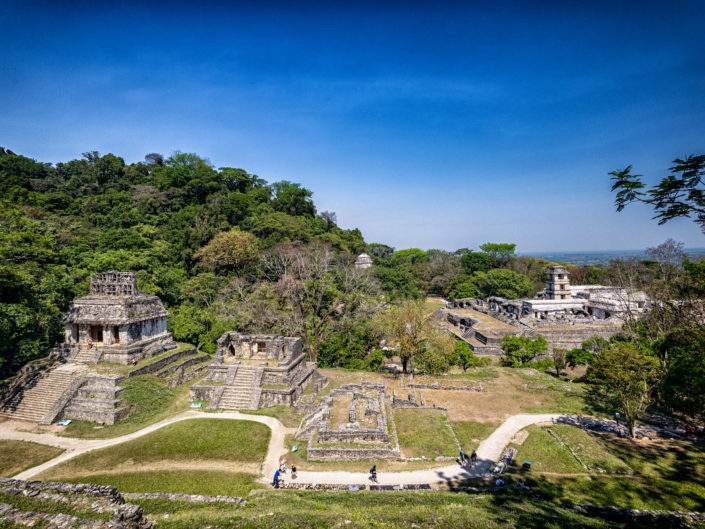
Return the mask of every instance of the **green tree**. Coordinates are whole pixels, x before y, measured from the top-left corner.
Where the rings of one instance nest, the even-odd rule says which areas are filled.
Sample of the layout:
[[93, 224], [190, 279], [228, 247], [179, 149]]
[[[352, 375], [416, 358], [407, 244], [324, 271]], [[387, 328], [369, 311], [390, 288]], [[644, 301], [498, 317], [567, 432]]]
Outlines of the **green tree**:
[[257, 238], [253, 234], [234, 229], [227, 232], [218, 233], [209, 243], [194, 254], [194, 259], [200, 260], [208, 270], [215, 271], [232, 270], [237, 273], [247, 264], [255, 261], [259, 255]]
[[298, 216], [315, 217], [316, 211], [312, 200], [313, 192], [303, 187], [297, 183], [293, 183], [285, 180], [271, 184], [274, 191], [274, 197], [272, 204], [275, 210], [294, 216]]
[[554, 347], [551, 353], [551, 357], [553, 361], [556, 372], [557, 377], [560, 377], [562, 370], [566, 368], [567, 364], [567, 352], [565, 349]]
[[655, 347], [661, 358], [665, 368], [665, 373], [660, 386], [665, 404], [672, 410], [705, 423], [705, 335], [701, 332], [696, 332], [692, 329], [674, 329], [667, 333], [658, 340]]
[[640, 414], [644, 412], [651, 400], [652, 390], [658, 382], [659, 367], [657, 358], [645, 356], [633, 342], [618, 342], [611, 346], [602, 353], [594, 358], [587, 371], [586, 378], [591, 383], [588, 392], [589, 398], [595, 403], [611, 411], [620, 413], [631, 437], [634, 437], [634, 426]]
[[428, 355], [427, 366], [434, 370], [444, 363], [444, 358], [450, 355], [453, 347], [453, 343], [446, 340], [447, 336], [439, 331], [438, 325], [427, 313], [423, 301], [406, 301], [398, 305], [393, 306], [377, 316], [376, 324], [380, 332], [387, 340], [390, 347], [394, 347], [401, 360], [404, 373], [408, 372], [409, 363], [424, 354]]
[[472, 277], [465, 275], [459, 275], [450, 280], [447, 286], [447, 296], [452, 300], [467, 298], [480, 298], [482, 295], [475, 281]]
[[474, 281], [477, 285], [483, 297], [497, 296], [508, 299], [516, 299], [526, 297], [530, 295], [532, 290], [532, 285], [527, 277], [507, 269], [493, 269], [485, 273], [481, 272], [474, 273]]
[[454, 359], [453, 357], [454, 364], [462, 368], [464, 372], [470, 367], [478, 367], [483, 365], [482, 359], [475, 355], [469, 345], [465, 342], [460, 340], [456, 340], [454, 351]]
[[616, 211], [621, 211], [629, 204], [635, 202], [641, 202], [652, 206], [655, 214], [654, 219], [658, 219], [658, 224], [663, 224], [672, 219], [682, 217], [693, 217], [705, 234], [705, 185], [703, 181], [705, 174], [705, 155], [690, 155], [683, 159], [678, 158], [673, 161], [675, 165], [669, 169], [671, 173], [663, 178], [659, 183], [644, 191], [646, 185], [641, 181], [642, 175], [631, 174], [632, 166], [628, 166], [623, 170], [617, 170], [609, 173], [614, 181], [611, 191], [617, 191], [615, 199]]
[[480, 249], [488, 255], [495, 265], [502, 266], [510, 259], [508, 258], [515, 256], [516, 244], [508, 243], [492, 243], [488, 242], [479, 246]]
[[501, 347], [504, 353], [503, 364], [515, 367], [530, 362], [540, 355], [545, 353], [548, 348], [548, 344], [544, 337], [539, 334], [534, 341], [530, 337], [524, 336], [514, 336], [506, 335], [503, 340]]
[[461, 258], [461, 263], [467, 274], [472, 274], [476, 272], [488, 272], [492, 267], [493, 261], [488, 253], [472, 252], [466, 252]]

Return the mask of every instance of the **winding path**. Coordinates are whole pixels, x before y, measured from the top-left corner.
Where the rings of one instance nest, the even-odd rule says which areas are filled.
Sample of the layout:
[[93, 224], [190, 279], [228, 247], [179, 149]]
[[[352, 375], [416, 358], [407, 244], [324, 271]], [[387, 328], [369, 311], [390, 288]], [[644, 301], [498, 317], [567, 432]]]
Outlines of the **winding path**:
[[[287, 452], [284, 442], [285, 434], [294, 433], [295, 429], [286, 428], [275, 418], [236, 412], [208, 413], [196, 411], [187, 411], [149, 426], [136, 432], [111, 439], [91, 440], [62, 437], [52, 434], [36, 434], [19, 430], [20, 423], [10, 421], [0, 424], [0, 439], [27, 441], [63, 448], [67, 451], [57, 457], [14, 476], [18, 479], [29, 479], [50, 468], [89, 451], [108, 447], [137, 438], [155, 431], [167, 425], [186, 420], [201, 418], [255, 421], [269, 426], [272, 432], [266, 457], [262, 467], [263, 481], [270, 481], [278, 465], [279, 458]], [[461, 467], [456, 464], [437, 468], [411, 471], [381, 473], [377, 476], [381, 485], [413, 484], [429, 484], [474, 477], [488, 473], [499, 458], [504, 448], [518, 431], [532, 424], [553, 422], [564, 416], [560, 414], [523, 414], [510, 417], [495, 430], [488, 438], [481, 442], [477, 450], [478, 464], [474, 467]], [[297, 482], [311, 484], [339, 484], [360, 485], [368, 483], [369, 474], [365, 473], [332, 470], [323, 472], [299, 471]]]

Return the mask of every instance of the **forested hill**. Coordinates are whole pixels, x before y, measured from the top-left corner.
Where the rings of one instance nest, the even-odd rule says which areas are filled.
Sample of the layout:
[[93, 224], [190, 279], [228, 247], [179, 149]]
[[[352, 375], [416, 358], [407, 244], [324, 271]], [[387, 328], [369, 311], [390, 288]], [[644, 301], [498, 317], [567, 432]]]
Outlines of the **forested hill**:
[[[216, 168], [207, 160], [191, 153], [177, 153], [167, 158], [149, 153], [143, 162], [127, 164], [118, 155], [87, 152], [81, 158], [63, 163], [41, 163], [0, 147], [0, 347], [0, 374], [9, 375], [30, 359], [42, 356], [64, 335], [60, 319], [73, 299], [87, 294], [89, 274], [111, 270], [138, 271], [138, 287], [146, 293], [159, 295], [180, 327], [180, 338], [198, 339], [219, 332], [213, 311], [206, 311], [208, 298], [224, 286], [224, 278], [256, 273], [253, 269], [260, 253], [284, 241], [323, 241], [339, 251], [355, 255], [367, 248], [359, 230], [342, 230], [336, 225], [334, 213], [317, 213], [311, 191], [295, 183], [284, 181], [270, 183], [243, 170], [228, 167]], [[201, 302], [188, 304], [197, 297]], [[225, 247], [239, 251], [222, 251]]]

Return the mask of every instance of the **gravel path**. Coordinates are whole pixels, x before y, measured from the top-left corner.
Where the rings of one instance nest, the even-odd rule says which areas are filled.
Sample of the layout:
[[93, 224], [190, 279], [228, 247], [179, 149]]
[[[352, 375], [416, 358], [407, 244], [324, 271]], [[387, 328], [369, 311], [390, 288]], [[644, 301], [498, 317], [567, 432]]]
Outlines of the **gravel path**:
[[[143, 436], [167, 425], [186, 420], [200, 418], [242, 420], [258, 422], [269, 426], [272, 433], [266, 457], [262, 467], [263, 481], [271, 481], [281, 456], [287, 452], [284, 443], [284, 436], [296, 430], [286, 428], [275, 418], [234, 412], [210, 413], [195, 411], [188, 411], [127, 435], [110, 439], [90, 440], [62, 437], [52, 434], [38, 434], [22, 431], [21, 427], [26, 427], [25, 423], [10, 421], [0, 424], [0, 439], [28, 441], [64, 448], [66, 452], [53, 459], [14, 476], [17, 479], [29, 479], [54, 466], [86, 452], [111, 446]], [[563, 416], [559, 414], [523, 414], [510, 417], [485, 440], [481, 442], [477, 450], [478, 464], [474, 467], [461, 467], [457, 464], [432, 469], [387, 473], [379, 473], [378, 478], [380, 484], [429, 484], [474, 477], [490, 472], [494, 464], [499, 458], [504, 448], [518, 431], [531, 424], [552, 422]], [[315, 472], [311, 471], [299, 471], [296, 482], [303, 483], [330, 484], [366, 484], [370, 480], [367, 473], [336, 471]], [[287, 473], [284, 478], [289, 479]]]

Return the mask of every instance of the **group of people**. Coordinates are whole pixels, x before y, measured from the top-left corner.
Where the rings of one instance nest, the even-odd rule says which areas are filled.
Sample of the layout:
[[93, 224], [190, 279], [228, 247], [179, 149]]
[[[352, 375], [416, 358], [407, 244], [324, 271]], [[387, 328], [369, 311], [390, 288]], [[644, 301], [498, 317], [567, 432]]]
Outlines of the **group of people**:
[[[275, 488], [279, 488], [282, 480], [281, 475], [286, 473], [287, 469], [286, 461], [283, 457], [280, 461], [280, 467], [275, 471], [273, 481], [273, 485]], [[295, 465], [291, 465], [291, 479], [294, 480], [297, 478], [297, 469]]]
[[[468, 459], [462, 448], [460, 448], [459, 455], [459, 461], [461, 466], [465, 466], [470, 461], [471, 466], [475, 466], [477, 462], [477, 454], [475, 448]], [[280, 461], [280, 466], [275, 472], [273, 482], [274, 488], [279, 488], [281, 479], [281, 475], [286, 473], [286, 462], [283, 457]], [[371, 481], [378, 484], [376, 465], [373, 465], [369, 472]], [[295, 465], [292, 465], [291, 470], [291, 478], [292, 480], [297, 478], [297, 470]]]
[[476, 451], [477, 450], [473, 449], [469, 459], [467, 457], [462, 447], [459, 450], [459, 464], [464, 467], [469, 461], [471, 464], [471, 466], [475, 466], [477, 462], [477, 456]]

